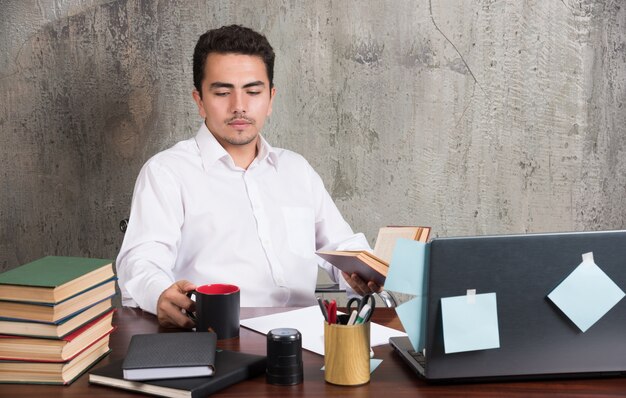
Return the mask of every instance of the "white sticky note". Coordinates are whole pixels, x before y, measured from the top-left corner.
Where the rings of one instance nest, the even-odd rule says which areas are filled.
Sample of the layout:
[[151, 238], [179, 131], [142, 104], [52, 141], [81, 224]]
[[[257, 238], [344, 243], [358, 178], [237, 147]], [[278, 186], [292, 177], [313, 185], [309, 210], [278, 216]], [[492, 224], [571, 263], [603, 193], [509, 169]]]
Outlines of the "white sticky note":
[[442, 298], [441, 301], [444, 345], [445, 354], [461, 352], [500, 348], [496, 293], [484, 293]]

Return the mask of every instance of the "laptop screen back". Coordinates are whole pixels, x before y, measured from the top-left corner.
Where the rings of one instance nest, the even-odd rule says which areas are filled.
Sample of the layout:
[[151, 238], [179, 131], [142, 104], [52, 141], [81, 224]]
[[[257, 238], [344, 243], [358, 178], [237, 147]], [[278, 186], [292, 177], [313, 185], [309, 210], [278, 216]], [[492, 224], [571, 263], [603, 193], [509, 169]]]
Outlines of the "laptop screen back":
[[[540, 377], [550, 375], [614, 372], [626, 370], [626, 299], [621, 300], [584, 332], [547, 297], [582, 261], [583, 254], [592, 252], [595, 263], [622, 290], [626, 291], [626, 231], [493, 236], [435, 239], [431, 242], [426, 338], [426, 378], [433, 379], [526, 376]], [[450, 353], [444, 353], [444, 337], [442, 321], [442, 298], [466, 295], [467, 289], [476, 289], [476, 294], [496, 293], [499, 348]]]

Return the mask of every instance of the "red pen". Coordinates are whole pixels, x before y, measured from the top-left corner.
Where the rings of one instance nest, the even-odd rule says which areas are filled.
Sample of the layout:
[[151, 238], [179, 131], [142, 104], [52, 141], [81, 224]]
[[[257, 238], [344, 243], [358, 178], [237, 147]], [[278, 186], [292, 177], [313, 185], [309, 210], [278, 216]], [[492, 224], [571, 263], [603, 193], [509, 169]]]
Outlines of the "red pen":
[[328, 320], [329, 324], [335, 324], [337, 321], [337, 305], [335, 299], [331, 300], [328, 306]]

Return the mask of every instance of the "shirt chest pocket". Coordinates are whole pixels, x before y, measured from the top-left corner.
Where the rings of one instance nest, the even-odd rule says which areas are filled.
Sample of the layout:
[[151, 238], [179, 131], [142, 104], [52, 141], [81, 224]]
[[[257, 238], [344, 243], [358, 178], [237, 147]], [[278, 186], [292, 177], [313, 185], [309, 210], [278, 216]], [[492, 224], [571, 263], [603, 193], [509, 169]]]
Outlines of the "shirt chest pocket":
[[308, 258], [313, 256], [315, 251], [315, 215], [313, 209], [306, 207], [282, 207], [283, 219], [287, 236], [287, 240], [290, 250], [299, 256]]

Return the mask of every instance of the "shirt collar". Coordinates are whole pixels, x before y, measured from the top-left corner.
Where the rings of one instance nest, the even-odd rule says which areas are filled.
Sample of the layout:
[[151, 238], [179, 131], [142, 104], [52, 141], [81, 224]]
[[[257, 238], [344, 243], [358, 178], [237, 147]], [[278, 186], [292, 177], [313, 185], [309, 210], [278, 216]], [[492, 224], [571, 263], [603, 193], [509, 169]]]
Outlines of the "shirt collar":
[[[203, 122], [195, 138], [199, 149], [205, 171], [206, 170], [210, 169], [216, 161], [231, 157], [216, 139]], [[257, 144], [258, 152], [255, 161], [260, 163], [266, 160], [277, 169], [278, 155], [275, 149], [260, 135]]]

